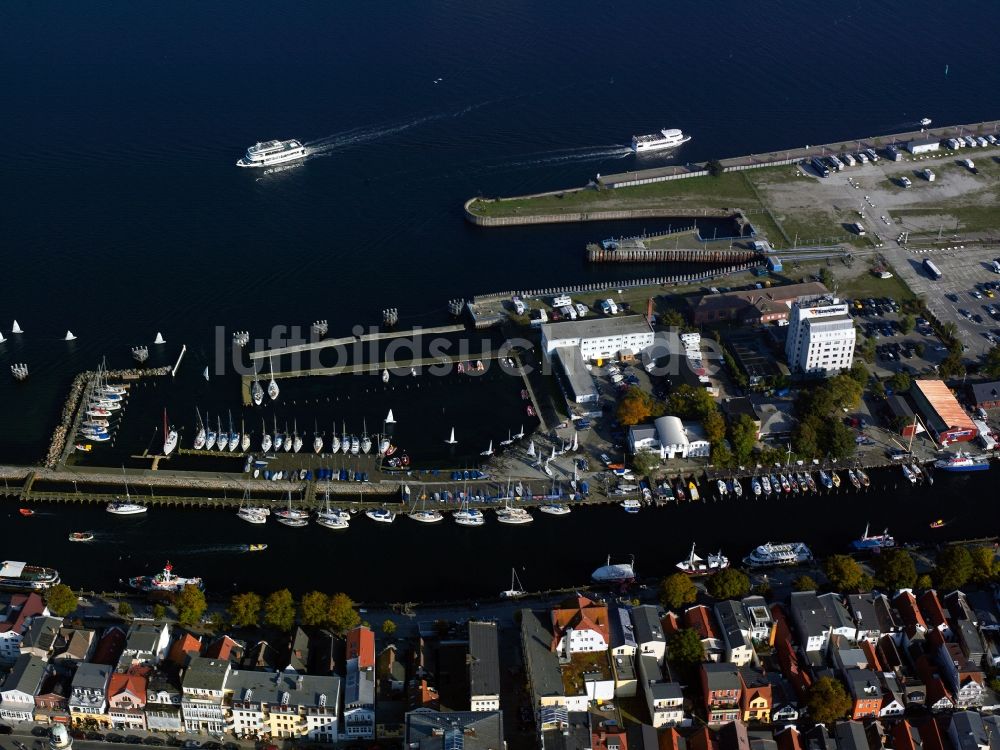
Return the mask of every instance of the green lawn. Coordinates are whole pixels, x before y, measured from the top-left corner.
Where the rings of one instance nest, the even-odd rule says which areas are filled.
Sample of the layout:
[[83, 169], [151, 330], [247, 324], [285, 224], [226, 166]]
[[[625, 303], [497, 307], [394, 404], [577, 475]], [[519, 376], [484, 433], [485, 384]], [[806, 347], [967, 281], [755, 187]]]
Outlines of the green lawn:
[[901, 302], [915, 298], [914, 294], [900, 277], [893, 271], [893, 279], [881, 279], [869, 272], [862, 273], [853, 278], [841, 279], [838, 275], [835, 266], [832, 270], [839, 283], [838, 292], [846, 298], [889, 297]]

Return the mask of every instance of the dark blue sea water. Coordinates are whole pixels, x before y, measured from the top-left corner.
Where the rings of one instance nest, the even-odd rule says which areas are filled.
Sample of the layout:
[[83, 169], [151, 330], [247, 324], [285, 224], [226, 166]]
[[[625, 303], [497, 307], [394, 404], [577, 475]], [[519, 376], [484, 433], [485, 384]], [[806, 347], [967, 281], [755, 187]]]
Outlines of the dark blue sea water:
[[[995, 6], [974, 0], [946, 17], [932, 0], [883, 0], [877, 3], [776, 0], [763, 6], [740, 0], [614, 3], [593, 0], [473, 3], [447, 0], [285, 4], [222, 0], [212, 3], [97, 2], [7, 3], [0, 6], [0, 89], [3, 93], [0, 225], [4, 285], [0, 305], [0, 441], [0, 461], [40, 461], [73, 374], [106, 356], [112, 367], [129, 364], [129, 349], [162, 331], [168, 343], [152, 352], [151, 364], [173, 362], [182, 343], [188, 346], [181, 385], [161, 385], [163, 405], [183, 413], [177, 421], [192, 422], [190, 384], [214, 356], [215, 328], [244, 329], [263, 339], [274, 325], [301, 325], [328, 318], [334, 336], [378, 322], [382, 307], [398, 307], [402, 325], [441, 323], [447, 299], [481, 292], [648, 275], [648, 269], [587, 267], [583, 244], [615, 230], [591, 225], [480, 231], [462, 221], [461, 204], [468, 196], [521, 193], [584, 183], [590, 175], [638, 166], [623, 146], [633, 133], [678, 126], [695, 136], [681, 151], [640, 165], [721, 157], [908, 129], [924, 116], [942, 124], [996, 118]], [[233, 166], [247, 146], [262, 138], [301, 138], [319, 152], [299, 168], [270, 176]], [[198, 405], [216, 415], [240, 408], [234, 380], [231, 387], [212, 388]], [[380, 418], [384, 403], [351, 404], [353, 418]], [[12, 362], [28, 362], [33, 376], [20, 385], [5, 374]], [[496, 402], [484, 398], [477, 420], [487, 422]], [[27, 331], [17, 338], [9, 334], [14, 318]], [[80, 340], [61, 342], [68, 327]], [[134, 431], [151, 434], [157, 420]]]

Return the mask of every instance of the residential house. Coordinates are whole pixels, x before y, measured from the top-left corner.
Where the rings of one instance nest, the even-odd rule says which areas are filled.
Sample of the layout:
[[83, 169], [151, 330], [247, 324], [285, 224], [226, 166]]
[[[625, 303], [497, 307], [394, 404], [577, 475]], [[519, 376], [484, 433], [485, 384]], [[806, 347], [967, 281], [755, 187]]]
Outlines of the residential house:
[[56, 646], [63, 619], [49, 616], [38, 616], [33, 619], [23, 636], [19, 649], [22, 654], [27, 653], [37, 656], [44, 661], [48, 661]]
[[929, 629], [939, 630], [945, 638], [952, 638], [951, 628], [943, 607], [935, 589], [929, 589], [922, 592], [917, 600], [923, 618]]
[[854, 638], [856, 631], [855, 622], [841, 599], [840, 595], [835, 593], [827, 593], [817, 597], [827, 614], [831, 636], [838, 635], [847, 638]]
[[628, 750], [628, 741], [625, 729], [615, 720], [607, 720], [591, 714], [591, 741], [590, 746], [591, 750]]
[[664, 663], [666, 652], [666, 640], [660, 620], [657, 608], [650, 605], [632, 606], [631, 613], [631, 620], [633, 627], [633, 633], [638, 652], [645, 654], [652, 654], [660, 665]]
[[187, 632], [182, 632], [174, 641], [170, 647], [168, 657], [169, 661], [178, 667], [183, 668], [187, 665], [189, 658], [200, 655], [202, 648], [202, 642], [201, 638]]
[[3, 618], [0, 622], [0, 664], [11, 666], [17, 661], [20, 655], [20, 645], [24, 635], [35, 617], [50, 615], [43, 599], [36, 593], [28, 594], [15, 594], [11, 597]]
[[940, 670], [940, 674], [946, 685], [956, 708], [961, 709], [982, 706], [985, 676], [977, 664], [970, 661], [964, 654], [960, 645], [953, 642], [945, 642], [939, 632], [935, 630], [935, 637], [927, 639], [936, 649], [936, 660]]
[[33, 654], [23, 654], [18, 657], [0, 688], [0, 717], [10, 723], [33, 721], [35, 709], [35, 698], [49, 669], [49, 665], [44, 660]]
[[955, 707], [955, 703], [939, 668], [925, 655], [921, 655], [914, 661], [914, 666], [925, 688], [925, 707], [935, 712], [948, 711]]
[[184, 732], [184, 721], [182, 711], [182, 691], [179, 676], [174, 670], [167, 671], [155, 670], [147, 677], [145, 712], [147, 728], [152, 731]]
[[869, 641], [875, 644], [883, 635], [896, 633], [899, 629], [894, 617], [887, 597], [883, 594], [874, 592], [863, 594], [856, 594], [847, 596], [847, 606], [856, 626], [856, 630], [852, 637], [857, 641]]
[[548, 706], [565, 706], [565, 696], [558, 657], [551, 650], [552, 632], [542, 621], [537, 613], [529, 609], [520, 609], [522, 656], [534, 712]]
[[107, 704], [107, 690], [112, 671], [109, 665], [94, 663], [83, 663], [78, 666], [72, 681], [69, 707], [74, 726], [110, 727], [110, 720], [106, 712]]
[[750, 639], [750, 623], [741, 603], [733, 600], [719, 601], [715, 606], [715, 614], [721, 628], [722, 640], [725, 650], [724, 660], [736, 666], [741, 667], [756, 660], [756, 654]]
[[836, 723], [833, 730], [833, 734], [836, 744], [836, 750], [869, 750], [869, 744], [864, 725], [860, 722], [852, 720], [853, 721], [841, 721]]
[[613, 656], [627, 655], [634, 657], [637, 647], [632, 620], [631, 612], [628, 607], [613, 607], [609, 609], [609, 627], [610, 638], [609, 649]]
[[819, 598], [814, 591], [792, 592], [789, 605], [791, 617], [802, 650], [807, 653], [825, 651], [832, 631], [829, 615]]
[[789, 638], [785, 637], [775, 641], [775, 654], [783, 676], [788, 682], [798, 700], [804, 700], [809, 688], [813, 681], [810, 673], [801, 666], [798, 655]]
[[882, 706], [882, 688], [878, 674], [869, 669], [849, 668], [844, 671], [844, 676], [852, 703], [851, 718], [856, 721], [878, 717]]
[[389, 644], [378, 654], [376, 662], [376, 669], [379, 691], [391, 694], [400, 694], [405, 688], [405, 665], [397, 656], [397, 648], [395, 644]]
[[912, 640], [926, 633], [928, 628], [918, 605], [916, 597], [910, 589], [902, 589], [892, 601], [901, 626], [907, 640]]
[[238, 664], [242, 659], [245, 651], [245, 645], [237, 641], [227, 635], [221, 635], [206, 647], [204, 655], [207, 658], [217, 660], [228, 660]]
[[375, 665], [374, 635], [370, 628], [360, 625], [348, 633], [347, 644], [346, 678], [344, 685], [344, 735], [348, 740], [363, 739], [375, 739]]
[[879, 718], [891, 718], [901, 716], [905, 713], [907, 705], [906, 696], [902, 686], [894, 673], [890, 672], [881, 672], [879, 676], [882, 692], [882, 701], [879, 713]]
[[794, 725], [787, 725], [775, 735], [775, 741], [779, 750], [804, 750], [805, 743], [802, 738], [801, 734]]
[[705, 707], [706, 721], [710, 724], [718, 724], [735, 721], [739, 718], [742, 684], [737, 668], [730, 664], [720, 663], [702, 663], [701, 668], [701, 684]]
[[147, 697], [147, 678], [138, 670], [134, 669], [127, 673], [116, 673], [111, 675], [108, 686], [108, 715], [113, 727], [128, 730], [146, 730], [146, 718], [144, 710]]
[[719, 662], [724, 652], [724, 648], [715, 626], [712, 611], [704, 605], [696, 605], [685, 610], [683, 618], [684, 626], [693, 629], [700, 635], [706, 659], [713, 662]]
[[303, 675], [290, 669], [274, 673], [234, 670], [228, 674], [225, 686], [228, 704], [227, 728], [238, 736], [249, 738], [261, 738], [265, 737], [331, 743], [338, 741], [340, 690], [340, 678], [335, 675]]
[[444, 713], [412, 711], [405, 714], [404, 747], [425, 750], [499, 750], [507, 746], [504, 739], [502, 716], [500, 712], [450, 712]]
[[308, 664], [310, 657], [310, 646], [309, 637], [301, 627], [296, 626], [290, 637], [287, 663], [282, 671], [286, 671], [290, 670], [305, 674], [308, 670]]
[[[468, 680], [470, 687], [470, 711], [500, 711], [500, 667], [497, 626], [495, 622], [487, 622], [469, 621], [468, 626], [469, 639], [468, 656]], [[374, 638], [372, 644], [372, 655], [374, 655]]]
[[570, 712], [564, 707], [552, 707], [541, 710], [537, 726], [540, 750], [589, 750], [592, 742], [591, 728], [589, 714], [585, 712]]
[[70, 692], [69, 675], [51, 668], [44, 678], [35, 697], [35, 712], [34, 719], [37, 723], [50, 724], [70, 724], [70, 718], [68, 702]]
[[563, 661], [567, 661], [572, 654], [607, 650], [610, 639], [608, 620], [608, 610], [605, 605], [599, 604], [584, 596], [576, 596], [551, 611], [552, 630], [552, 649]]
[[890, 734], [894, 750], [924, 750], [923, 745], [923, 741], [917, 729], [907, 720], [904, 719], [893, 724], [890, 729]]
[[923, 750], [946, 750], [945, 740], [939, 721], [933, 718], [920, 724], [917, 727], [919, 736], [922, 742]]
[[170, 629], [167, 623], [141, 622], [132, 624], [128, 631], [124, 647], [117, 663], [118, 671], [124, 671], [137, 666], [154, 666], [167, 656], [170, 639]]
[[979, 621], [975, 610], [967, 595], [962, 590], [955, 590], [944, 597], [943, 604], [949, 616], [949, 620], [954, 624], [963, 621], [970, 621], [974, 625], [979, 625]]
[[227, 680], [231, 671], [231, 665], [229, 661], [210, 659], [206, 657], [193, 657], [189, 662], [182, 679], [182, 713], [186, 732], [218, 734], [226, 730], [226, 719], [223, 700]]
[[[634, 655], [610, 655], [614, 681], [614, 694], [615, 698], [633, 697], [637, 694], [639, 681], [638, 674], [637, 659], [643, 655], [638, 653]], [[652, 656], [650, 653], [645, 656]]]
[[652, 726], [657, 729], [664, 726], [680, 725], [684, 721], [683, 704], [684, 699], [681, 687], [678, 683], [664, 679], [663, 669], [653, 654], [639, 654], [639, 676], [642, 687], [642, 691], [651, 719]]
[[991, 730], [984, 724], [982, 716], [978, 712], [970, 711], [957, 711], [952, 716], [947, 728], [947, 733], [953, 750], [989, 750], [995, 741], [991, 736]]
[[741, 683], [740, 710], [740, 721], [747, 722], [770, 723], [773, 701], [772, 684], [767, 675], [754, 668], [745, 666], [738, 669]]
[[126, 636], [125, 630], [118, 626], [110, 626], [104, 630], [98, 642], [92, 658], [92, 662], [116, 667], [125, 648]]
[[752, 641], [765, 642], [769, 640], [774, 621], [770, 611], [763, 597], [755, 594], [744, 598], [741, 603], [745, 611], [749, 625], [749, 634]]
[[75, 669], [78, 664], [88, 661], [94, 653], [97, 643], [94, 631], [89, 629], [66, 627], [61, 627], [51, 661], [65, 668]]

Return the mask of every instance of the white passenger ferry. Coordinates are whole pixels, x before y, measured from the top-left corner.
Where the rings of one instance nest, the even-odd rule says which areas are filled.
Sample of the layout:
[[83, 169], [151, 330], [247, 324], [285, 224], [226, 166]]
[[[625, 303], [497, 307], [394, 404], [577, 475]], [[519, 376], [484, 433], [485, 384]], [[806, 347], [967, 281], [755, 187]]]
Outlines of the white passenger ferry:
[[308, 153], [306, 148], [297, 140], [290, 140], [284, 141], [272, 140], [264, 142], [259, 142], [247, 149], [246, 155], [235, 163], [240, 167], [264, 167], [305, 158]]
[[747, 566], [753, 568], [798, 564], [811, 561], [813, 557], [811, 551], [805, 544], [798, 542], [779, 544], [773, 544], [769, 542], [754, 549], [742, 562]]
[[685, 135], [680, 129], [663, 129], [657, 133], [645, 135], [633, 135], [630, 148], [637, 154], [647, 153], [675, 148], [689, 141], [692, 137]]

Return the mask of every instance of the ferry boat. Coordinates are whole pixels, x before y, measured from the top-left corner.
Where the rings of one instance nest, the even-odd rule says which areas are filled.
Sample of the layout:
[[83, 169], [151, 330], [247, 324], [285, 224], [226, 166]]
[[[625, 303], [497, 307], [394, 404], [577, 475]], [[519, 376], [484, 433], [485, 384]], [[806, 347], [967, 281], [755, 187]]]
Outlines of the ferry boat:
[[989, 457], [986, 455], [973, 456], [964, 452], [959, 452], [952, 457], [938, 459], [934, 464], [935, 468], [943, 471], [954, 472], [984, 471], [989, 469]]
[[695, 544], [692, 544], [691, 552], [686, 559], [677, 563], [676, 566], [681, 572], [691, 576], [700, 575], [705, 575], [719, 571], [729, 567], [729, 561], [727, 557], [722, 555], [721, 551], [715, 554], [709, 554], [707, 560], [702, 558], [695, 553]]
[[639, 154], [647, 153], [675, 148], [689, 141], [691, 137], [686, 135], [679, 129], [661, 129], [658, 133], [643, 135], [633, 135], [631, 142], [631, 147], [634, 153]]
[[87, 531], [83, 532], [71, 532], [68, 537], [69, 541], [74, 542], [91, 542], [94, 538], [94, 533]]
[[624, 563], [612, 563], [610, 555], [607, 560], [607, 564], [596, 569], [592, 574], [592, 581], [599, 584], [623, 584], [630, 583], [635, 580], [634, 559]]
[[181, 577], [173, 574], [173, 565], [168, 561], [162, 571], [152, 576], [141, 576], [130, 578], [127, 583], [131, 587], [144, 592], [177, 592], [190, 585], [200, 589], [204, 587], [202, 579], [197, 577], [191, 578]]
[[29, 565], [23, 562], [11, 561], [4, 561], [0, 567], [0, 589], [19, 591], [43, 591], [60, 582], [60, 577], [57, 570], [39, 566]]
[[758, 568], [785, 565], [793, 565], [811, 561], [813, 557], [810, 549], [803, 543], [799, 542], [775, 544], [769, 542], [754, 549], [742, 562], [747, 566], [753, 568]]
[[303, 159], [308, 155], [307, 149], [297, 140], [273, 140], [257, 143], [247, 149], [245, 156], [236, 162], [237, 167], [250, 168], [258, 168]]
[[109, 504], [106, 508], [107, 512], [118, 515], [136, 515], [146, 513], [148, 509], [146, 506], [129, 502], [114, 502]]
[[852, 546], [854, 550], [859, 551], [879, 550], [883, 548], [892, 548], [896, 546], [894, 538], [889, 534], [887, 529], [880, 535], [869, 535], [869, 526], [867, 523], [862, 537], [853, 541]]

